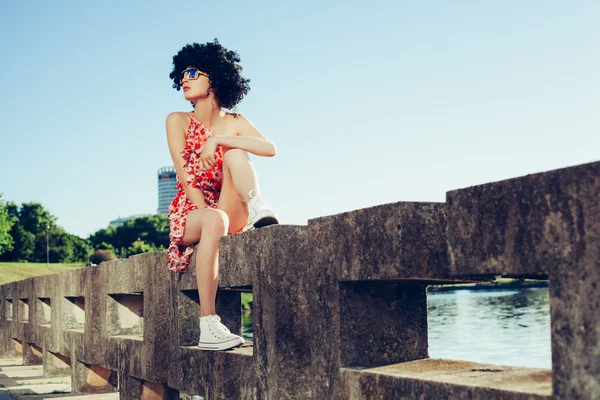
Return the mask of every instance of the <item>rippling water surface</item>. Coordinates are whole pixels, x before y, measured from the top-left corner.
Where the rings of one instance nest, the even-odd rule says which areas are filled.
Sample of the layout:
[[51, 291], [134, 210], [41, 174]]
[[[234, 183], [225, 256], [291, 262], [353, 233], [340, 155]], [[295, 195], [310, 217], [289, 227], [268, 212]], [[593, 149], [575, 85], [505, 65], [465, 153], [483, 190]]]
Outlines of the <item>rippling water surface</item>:
[[548, 287], [516, 290], [499, 290], [457, 291], [428, 294], [429, 352], [431, 358], [445, 358], [506, 365], [551, 368], [550, 323]]

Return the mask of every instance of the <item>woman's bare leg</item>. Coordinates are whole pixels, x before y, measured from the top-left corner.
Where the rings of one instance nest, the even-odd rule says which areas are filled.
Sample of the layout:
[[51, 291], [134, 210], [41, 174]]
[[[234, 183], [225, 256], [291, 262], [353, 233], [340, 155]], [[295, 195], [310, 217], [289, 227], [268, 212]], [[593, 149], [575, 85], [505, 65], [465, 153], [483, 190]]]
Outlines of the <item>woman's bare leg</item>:
[[245, 151], [237, 149], [231, 149], [226, 151], [224, 155], [223, 172], [223, 183], [217, 208], [226, 212], [229, 218], [229, 233], [234, 233], [239, 232], [245, 227], [248, 222], [248, 213], [247, 202], [250, 198], [249, 193], [253, 190], [259, 191], [255, 171], [253, 165]]
[[218, 242], [220, 238], [228, 233], [240, 232], [246, 225], [248, 221], [248, 213], [247, 202], [250, 198], [250, 191], [259, 196], [259, 189], [254, 167], [245, 151], [237, 149], [230, 149], [225, 152], [223, 167], [223, 182], [217, 209], [199, 209], [188, 213], [183, 239], [184, 244], [192, 244], [199, 241], [196, 258], [196, 271], [198, 288], [201, 307], [201, 317], [216, 313], [215, 306], [216, 294], [219, 281], [218, 250]]
[[183, 239], [185, 245], [192, 244], [199, 241], [196, 257], [196, 267], [197, 283], [201, 308], [201, 317], [215, 314], [215, 306], [216, 294], [219, 280], [218, 275], [218, 240], [227, 233], [229, 224], [229, 219], [226, 213], [221, 210], [209, 209], [199, 209], [192, 211], [188, 214]]
[[250, 193], [252, 190], [254, 196], [260, 196], [260, 190], [256, 173], [254, 166], [246, 151], [238, 149], [230, 149], [225, 151], [223, 161], [223, 170], [228, 172], [236, 192], [237, 192], [244, 203], [247, 203], [251, 198]]
[[[261, 196], [259, 185], [253, 163], [250, 160], [247, 152], [239, 149], [229, 149], [224, 153], [223, 160], [223, 168], [225, 179], [229, 179], [233, 188], [229, 192], [236, 192], [236, 194], [231, 193], [226, 196], [226, 201], [232, 203], [218, 207], [227, 211], [231, 222], [229, 232], [238, 232], [247, 226], [251, 229], [279, 223], [275, 213], [271, 210], [270, 206]], [[243, 221], [245, 225], [238, 225], [238, 221]], [[244, 214], [242, 218], [240, 208], [242, 207]], [[223, 190], [220, 195], [223, 196]]]

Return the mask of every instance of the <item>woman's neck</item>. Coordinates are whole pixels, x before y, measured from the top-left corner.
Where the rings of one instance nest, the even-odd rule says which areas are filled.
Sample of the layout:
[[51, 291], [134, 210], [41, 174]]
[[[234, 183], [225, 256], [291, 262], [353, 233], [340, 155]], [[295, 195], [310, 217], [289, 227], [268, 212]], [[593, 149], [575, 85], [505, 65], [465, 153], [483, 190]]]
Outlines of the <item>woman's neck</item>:
[[213, 126], [214, 122], [216, 122], [219, 117], [220, 112], [219, 108], [214, 106], [214, 102], [209, 99], [201, 100], [195, 103], [194, 111], [193, 111], [197, 119], [202, 122], [203, 125], [210, 130]]

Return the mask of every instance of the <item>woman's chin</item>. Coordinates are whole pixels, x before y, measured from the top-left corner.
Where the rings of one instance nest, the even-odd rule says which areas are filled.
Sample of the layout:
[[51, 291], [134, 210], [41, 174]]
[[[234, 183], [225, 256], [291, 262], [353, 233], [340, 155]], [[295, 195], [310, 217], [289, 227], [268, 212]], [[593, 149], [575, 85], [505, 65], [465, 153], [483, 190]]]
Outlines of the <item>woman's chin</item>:
[[185, 92], [184, 91], [184, 96], [185, 100], [193, 102], [195, 102], [197, 98], [197, 96], [195, 96], [188, 91], [187, 93]]

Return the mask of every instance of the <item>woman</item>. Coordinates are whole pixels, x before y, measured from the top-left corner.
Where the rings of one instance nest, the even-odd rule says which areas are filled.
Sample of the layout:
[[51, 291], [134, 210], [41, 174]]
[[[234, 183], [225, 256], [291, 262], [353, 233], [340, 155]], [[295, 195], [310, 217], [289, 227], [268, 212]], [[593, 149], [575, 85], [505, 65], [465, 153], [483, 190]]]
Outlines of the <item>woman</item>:
[[244, 344], [243, 338], [230, 332], [221, 322], [215, 311], [215, 301], [218, 284], [218, 240], [225, 235], [277, 223], [277, 218], [261, 196], [256, 174], [248, 153], [268, 157], [275, 156], [275, 144], [265, 136], [243, 115], [225, 110], [233, 109], [249, 90], [249, 80], [242, 78], [238, 53], [226, 49], [216, 40], [208, 43], [187, 45], [173, 57], [173, 69], [170, 74], [175, 90], [183, 89], [184, 98], [192, 103], [194, 108], [192, 112], [174, 112], [168, 115], [166, 121], [167, 140], [177, 175], [178, 192], [168, 210], [171, 231], [167, 265], [171, 272], [186, 272], [195, 243], [199, 242], [196, 260], [196, 274], [201, 307], [199, 348], [209, 350], [223, 350]]

